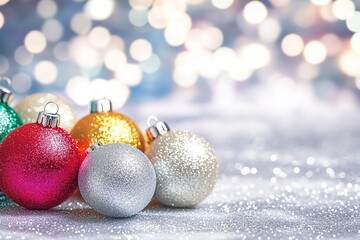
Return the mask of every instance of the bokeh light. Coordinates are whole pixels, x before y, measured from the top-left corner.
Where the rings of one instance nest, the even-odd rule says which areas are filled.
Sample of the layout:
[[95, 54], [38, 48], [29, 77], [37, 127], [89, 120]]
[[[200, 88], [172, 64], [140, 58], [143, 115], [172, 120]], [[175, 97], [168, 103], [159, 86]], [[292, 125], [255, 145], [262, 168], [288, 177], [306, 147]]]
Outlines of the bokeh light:
[[115, 75], [116, 79], [120, 80], [128, 86], [136, 86], [140, 84], [142, 80], [142, 72], [140, 66], [136, 64], [124, 64], [126, 65], [122, 65], [116, 72]]
[[130, 54], [132, 58], [138, 61], [143, 61], [147, 59], [151, 56], [152, 52], [152, 47], [150, 43], [147, 40], [143, 39], [137, 39], [131, 44], [130, 49]]
[[244, 59], [244, 64], [245, 64], [251, 69], [258, 69], [263, 67], [267, 65], [270, 61], [271, 55], [268, 49], [263, 45], [259, 43], [254, 43], [250, 44], [243, 48], [242, 55]]
[[18, 64], [22, 65], [26, 65], [30, 64], [33, 60], [34, 57], [32, 53], [31, 53], [22, 45], [17, 48], [14, 53], [14, 59]]
[[10, 1], [11, 0], [0, 0], [0, 6], [4, 5]]
[[63, 27], [61, 23], [58, 20], [54, 19], [50, 19], [45, 22], [42, 27], [42, 31], [48, 41], [52, 42], [56, 42], [61, 39], [61, 38], [63, 35]]
[[37, 5], [37, 11], [38, 15], [42, 17], [43, 18], [51, 18], [55, 16], [57, 12], [58, 8], [56, 2], [53, 0], [40, 0]]
[[176, 84], [181, 87], [189, 87], [194, 86], [198, 79], [198, 74], [193, 70], [190, 68], [186, 68], [189, 66], [183, 65], [185, 66], [177, 67], [175, 70], [173, 74], [173, 78]]
[[34, 71], [34, 75], [37, 81], [40, 83], [45, 85], [53, 83], [56, 79], [58, 75], [58, 69], [55, 64], [49, 61], [40, 61], [35, 67]]
[[69, 46], [67, 42], [58, 42], [54, 47], [54, 48], [53, 52], [56, 59], [60, 61], [68, 61], [70, 57], [69, 56]]
[[12, 86], [13, 90], [14, 90], [21, 93], [27, 92], [31, 87], [32, 83], [32, 81], [31, 77], [25, 74], [21, 73], [17, 74], [12, 78]]
[[105, 56], [104, 63], [107, 68], [113, 71], [115, 71], [119, 69], [125, 64], [126, 64], [127, 60], [126, 56], [122, 51], [118, 50], [111, 50], [107, 52]]
[[350, 17], [346, 19], [346, 24], [349, 30], [353, 32], [360, 32], [360, 13], [359, 11], [355, 11]]
[[71, 19], [70, 26], [73, 31], [78, 34], [85, 34], [90, 30], [92, 26], [92, 22], [91, 20], [86, 14], [82, 13], [76, 13]]
[[332, 1], [330, 0], [311, 0], [312, 3], [319, 6], [325, 5], [330, 3]]
[[84, 68], [93, 68], [99, 65], [100, 63], [100, 54], [94, 49], [93, 49], [88, 40], [86, 37], [77, 37], [71, 41], [69, 48], [71, 55], [72, 59], [80, 66]]
[[85, 11], [89, 17], [90, 17], [95, 20], [104, 20], [110, 17], [110, 16], [114, 10], [114, 1], [110, 0], [90, 0], [86, 3], [85, 7]]
[[[272, 0], [267, 1], [201, 0], [158, 1], [152, 0], [131, 0], [125, 1], [103, 0], [76, 0], [65, 3], [53, 0], [42, 0], [33, 2], [0, 0], [0, 32], [3, 40], [14, 36], [14, 40], [4, 42], [0, 47], [0, 74], [5, 74], [14, 79], [14, 91], [23, 95], [39, 91], [45, 86], [48, 91], [64, 91], [77, 105], [86, 106], [96, 87], [113, 94], [118, 106], [123, 106], [128, 101], [161, 97], [184, 88], [196, 89], [200, 93], [206, 95], [218, 94], [223, 88], [227, 91], [246, 91], [255, 87], [266, 88], [269, 82], [280, 89], [296, 88], [299, 80], [313, 94], [324, 93], [323, 80], [335, 88], [344, 88], [360, 98], [360, 74], [358, 68], [360, 49], [360, 2], [348, 0], [312, 0], [306, 1]], [[115, 92], [124, 92], [122, 99], [116, 96]], [[320, 98], [332, 94], [318, 94]]]
[[0, 11], [0, 30], [2, 28], [5, 22], [4, 16]]
[[304, 57], [307, 62], [311, 64], [318, 64], [324, 61], [327, 55], [327, 51], [325, 47], [321, 42], [317, 41], [311, 41], [305, 45], [304, 52]]
[[258, 1], [249, 1], [245, 6], [243, 12], [245, 20], [253, 24], [258, 24], [264, 21], [267, 16], [267, 9], [265, 5], [262, 2]]
[[280, 34], [282, 29], [281, 30], [281, 26], [278, 20], [273, 18], [269, 18], [260, 24], [260, 25], [258, 29], [259, 38], [263, 41], [268, 42], [272, 42], [276, 41]]
[[148, 21], [148, 11], [146, 10], [138, 11], [140, 10], [131, 9], [129, 13], [129, 21], [135, 26], [140, 27], [146, 25]]
[[349, 76], [354, 77], [359, 77], [360, 75], [360, 69], [358, 65], [353, 63], [359, 63], [360, 61], [360, 54], [350, 50], [347, 50], [340, 56], [339, 63], [340, 68], [343, 72]]
[[153, 2], [153, 0], [129, 0], [129, 3], [130, 5], [134, 10], [141, 11], [147, 10], [152, 4]]
[[226, 9], [230, 7], [234, 2], [234, 0], [211, 0], [212, 4], [217, 8], [222, 9]]
[[10, 64], [8, 59], [4, 56], [2, 55], [0, 55], [0, 74], [3, 74], [7, 72], [9, 68]]
[[155, 6], [149, 11], [148, 16], [148, 21], [150, 25], [156, 29], [161, 29], [165, 27], [167, 23], [167, 18], [165, 12], [165, 10], [160, 6]]
[[161, 61], [159, 57], [155, 54], [153, 54], [146, 60], [140, 63], [140, 66], [143, 72], [148, 74], [152, 74], [158, 71], [161, 65]]
[[345, 20], [352, 16], [355, 11], [355, 4], [350, 0], [338, 0], [333, 2], [332, 8], [333, 12], [336, 17], [337, 18], [341, 20]]
[[24, 40], [24, 44], [26, 48], [29, 52], [34, 53], [36, 54], [41, 52], [46, 48], [47, 44], [46, 38], [44, 34], [42, 32], [35, 30], [31, 31], [26, 35], [26, 36]]
[[94, 47], [95, 48], [103, 48], [107, 46], [110, 41], [111, 37], [109, 30], [103, 27], [98, 26], [98, 27], [93, 28], [89, 33], [88, 38], [90, 45]]
[[298, 35], [293, 33], [292, 34], [288, 34], [288, 35], [284, 37], [281, 43], [281, 47], [283, 51], [286, 55], [291, 57], [300, 55], [301, 54], [304, 47], [304, 43], [302, 38]]
[[354, 51], [358, 53], [360, 53], [360, 33], [356, 33], [352, 36], [351, 41], [351, 46]]
[[327, 53], [330, 56], [337, 56], [337, 55], [341, 50], [343, 47], [343, 43], [340, 38], [336, 35], [332, 33], [330, 33], [323, 35], [320, 39], [320, 40], [324, 45], [326, 47]]

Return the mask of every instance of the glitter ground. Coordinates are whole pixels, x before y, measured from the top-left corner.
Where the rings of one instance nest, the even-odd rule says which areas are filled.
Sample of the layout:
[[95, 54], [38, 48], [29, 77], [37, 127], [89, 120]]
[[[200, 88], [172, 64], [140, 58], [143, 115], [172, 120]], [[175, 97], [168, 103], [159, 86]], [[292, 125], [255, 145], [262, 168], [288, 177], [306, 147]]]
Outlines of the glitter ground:
[[360, 110], [340, 109], [319, 103], [312, 103], [311, 108], [305, 107], [292, 110], [276, 107], [269, 109], [268, 103], [262, 106], [241, 103], [227, 107], [212, 104], [208, 105], [191, 103], [181, 105], [175, 109], [170, 108], [175, 104], [181, 104], [176, 100], [169, 99], [159, 102], [133, 106], [123, 110], [132, 112], [135, 120], [144, 130], [147, 116], [153, 114], [167, 122], [175, 129], [193, 131], [203, 136], [215, 147], [219, 160], [219, 177], [213, 193], [203, 202], [194, 209], [174, 209], [153, 205], [138, 215], [127, 219], [113, 219], [104, 217], [91, 209], [79, 199], [74, 197], [58, 207], [49, 211], [30, 211], [22, 209], [10, 203], [3, 203], [0, 208], [0, 236], [4, 239], [50, 239], [54, 238], [69, 239], [85, 238], [90, 239], [246, 239], [327, 239], [331, 238], [352, 239], [360, 237], [360, 178], [359, 165], [360, 147], [360, 126], [357, 120], [360, 116]]

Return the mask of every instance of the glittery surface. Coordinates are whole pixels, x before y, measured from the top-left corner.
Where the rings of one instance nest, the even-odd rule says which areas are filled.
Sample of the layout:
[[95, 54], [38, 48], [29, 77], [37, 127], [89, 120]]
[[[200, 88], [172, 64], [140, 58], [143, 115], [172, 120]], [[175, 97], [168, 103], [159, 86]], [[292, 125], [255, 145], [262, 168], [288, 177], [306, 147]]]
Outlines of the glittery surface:
[[217, 172], [217, 163], [215, 153], [207, 141], [193, 133], [185, 131], [170, 131], [159, 137], [150, 143], [147, 153], [155, 168], [157, 179], [157, 183], [155, 197], [159, 202], [165, 205], [175, 207], [191, 207], [199, 203], [210, 194], [216, 182]]
[[21, 120], [15, 111], [6, 103], [0, 102], [0, 143], [6, 135], [11, 131], [22, 124], [22, 122]]
[[[37, 93], [27, 96], [17, 103], [15, 107], [14, 106], [15, 111], [19, 114], [24, 123], [35, 122], [38, 116], [39, 112], [44, 110], [46, 103], [50, 102], [54, 102], [58, 105], [59, 109], [58, 113], [60, 114], [61, 118], [60, 123], [60, 127], [69, 132], [76, 122], [76, 117], [74, 112], [67, 102], [55, 95], [50, 93]], [[50, 110], [50, 104], [49, 107]]]
[[114, 112], [104, 112], [100, 113], [92, 113], [79, 120], [71, 131], [71, 134], [78, 143], [81, 152], [84, 153], [88, 147], [97, 142], [104, 144], [113, 143], [123, 143], [131, 145], [137, 148], [142, 151], [146, 150], [145, 149], [145, 144], [144, 139], [140, 131], [136, 125], [132, 120], [125, 116], [121, 114]]
[[80, 168], [79, 177], [79, 189], [86, 202], [90, 204], [95, 210], [108, 216], [115, 217], [128, 217], [136, 214], [147, 206], [154, 194], [156, 183], [156, 177], [154, 169], [149, 159], [138, 149], [126, 144], [113, 143], [101, 146], [88, 154]]
[[77, 180], [78, 172], [81, 162], [81, 156], [75, 142], [69, 134], [64, 130], [60, 128], [46, 128], [35, 123], [29, 123], [19, 127], [10, 133], [2, 142], [0, 146], [0, 183], [1, 189], [8, 197], [22, 206], [31, 209], [47, 209], [56, 206], [66, 200], [73, 192], [77, 185]]
[[229, 104], [223, 103], [201, 103], [180, 101], [178, 96], [160, 101], [128, 106], [124, 111], [131, 111], [135, 121], [141, 126], [145, 126], [147, 117], [152, 114], [170, 124], [172, 129], [188, 130], [202, 136], [210, 142], [217, 154], [219, 170], [218, 180], [212, 193], [203, 201], [194, 208], [167, 208], [154, 203], [134, 217], [123, 219], [107, 218], [97, 213], [80, 199], [72, 198], [61, 205], [49, 211], [29, 211], [8, 203], [0, 207], [0, 236], [4, 239], [93, 239], [264, 239], [360, 239], [360, 233], [360, 122], [360, 110], [346, 107], [314, 102], [293, 102], [266, 97], [263, 93], [258, 98], [262, 104], [249, 102], [257, 95], [247, 96], [240, 100], [232, 99]]

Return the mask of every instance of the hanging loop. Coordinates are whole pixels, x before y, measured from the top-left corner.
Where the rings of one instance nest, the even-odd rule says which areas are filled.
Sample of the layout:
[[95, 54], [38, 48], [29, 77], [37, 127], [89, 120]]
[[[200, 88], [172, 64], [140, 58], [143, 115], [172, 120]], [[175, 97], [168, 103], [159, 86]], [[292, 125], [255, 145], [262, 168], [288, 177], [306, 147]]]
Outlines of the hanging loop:
[[[48, 101], [44, 107], [44, 111], [47, 113], [56, 114], [58, 114], [59, 108], [58, 104], [52, 101], [49, 101], [49, 103]], [[56, 105], [56, 112], [55, 113], [51, 113], [51, 112], [46, 110], [46, 109], [49, 104], [53, 104]]]
[[5, 81], [7, 82], [9, 86], [11, 86], [11, 82], [12, 82], [10, 78], [5, 76], [0, 76], [0, 82]]
[[152, 126], [158, 122], [158, 118], [156, 116], [152, 115], [150, 117], [149, 115], [147, 122], [147, 126], [150, 127]]

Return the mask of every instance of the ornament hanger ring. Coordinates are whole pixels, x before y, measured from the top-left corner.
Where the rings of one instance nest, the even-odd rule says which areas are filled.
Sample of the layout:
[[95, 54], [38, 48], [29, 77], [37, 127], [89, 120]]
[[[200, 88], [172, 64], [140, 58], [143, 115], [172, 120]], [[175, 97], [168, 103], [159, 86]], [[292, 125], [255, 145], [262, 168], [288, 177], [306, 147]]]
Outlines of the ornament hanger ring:
[[156, 116], [152, 115], [148, 117], [147, 123], [148, 127], [150, 127], [157, 123], [158, 122], [158, 118]]
[[50, 104], [55, 104], [57, 109], [55, 113], [51, 113], [54, 114], [58, 114], [59, 108], [58, 104], [57, 104], [54, 102], [50, 101], [49, 103], [48, 101], [44, 107], [44, 111], [48, 113], [50, 113], [50, 112], [46, 110], [47, 106]]
[[7, 82], [10, 87], [11, 85], [11, 79], [7, 77], [3, 76], [0, 76], [0, 83], [2, 81], [6, 81]]

